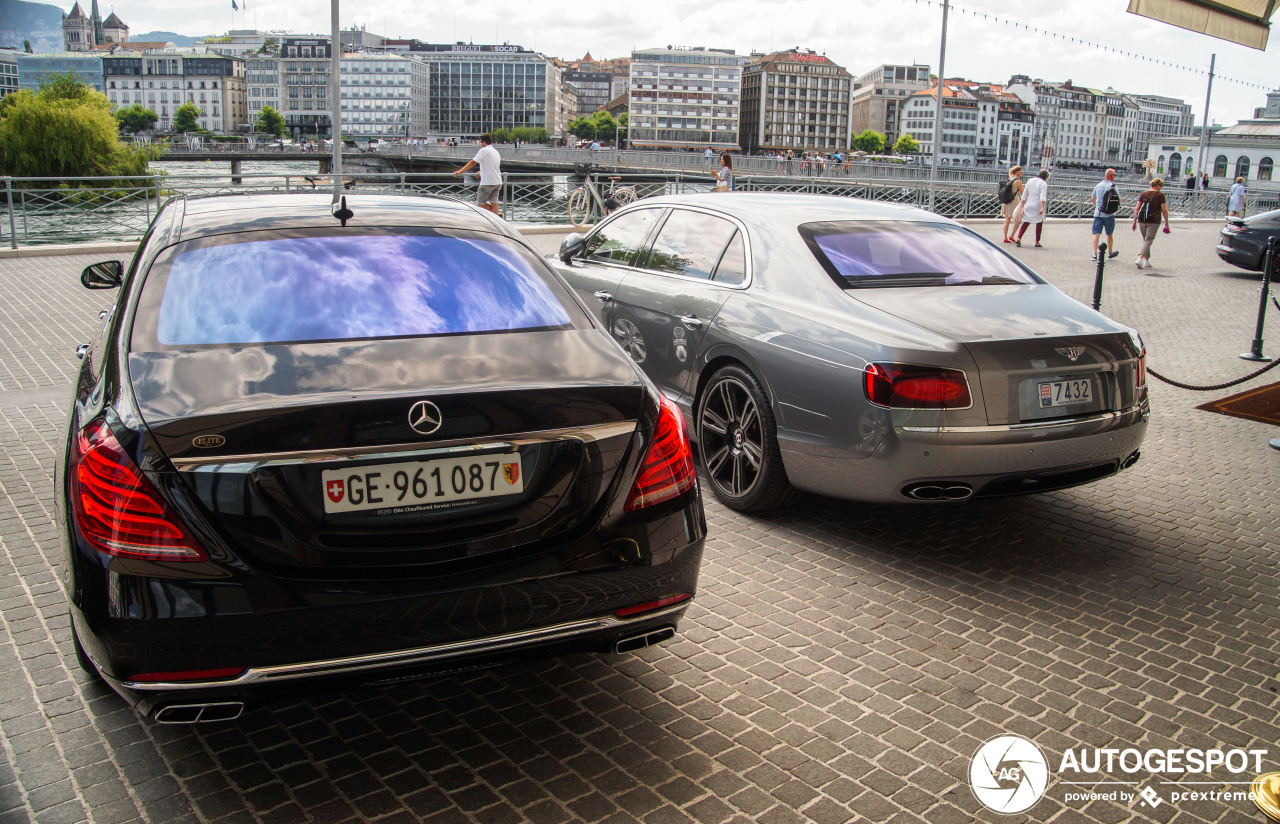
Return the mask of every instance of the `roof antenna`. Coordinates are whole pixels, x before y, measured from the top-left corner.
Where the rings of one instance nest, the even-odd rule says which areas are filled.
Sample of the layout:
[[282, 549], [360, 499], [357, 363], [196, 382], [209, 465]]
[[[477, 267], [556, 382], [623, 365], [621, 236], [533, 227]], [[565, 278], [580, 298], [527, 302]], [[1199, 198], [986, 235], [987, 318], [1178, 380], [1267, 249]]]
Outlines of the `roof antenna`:
[[341, 221], [342, 227], [345, 228], [348, 220], [354, 217], [354, 212], [347, 208], [347, 200], [346, 196], [342, 196], [339, 208], [333, 211], [332, 215]]

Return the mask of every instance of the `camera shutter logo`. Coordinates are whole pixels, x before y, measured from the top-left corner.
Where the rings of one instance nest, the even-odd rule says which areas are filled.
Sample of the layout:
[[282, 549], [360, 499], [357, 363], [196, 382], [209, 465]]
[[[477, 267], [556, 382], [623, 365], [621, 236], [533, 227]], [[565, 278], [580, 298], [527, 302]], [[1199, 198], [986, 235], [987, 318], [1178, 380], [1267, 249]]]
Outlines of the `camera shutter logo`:
[[1031, 741], [1016, 735], [1002, 735], [988, 741], [979, 747], [971, 761], [969, 773], [970, 786], [977, 800], [990, 810], [1000, 814], [1018, 814], [1034, 806], [1043, 796], [1048, 786], [1049, 772], [1047, 761], [1042, 751]]

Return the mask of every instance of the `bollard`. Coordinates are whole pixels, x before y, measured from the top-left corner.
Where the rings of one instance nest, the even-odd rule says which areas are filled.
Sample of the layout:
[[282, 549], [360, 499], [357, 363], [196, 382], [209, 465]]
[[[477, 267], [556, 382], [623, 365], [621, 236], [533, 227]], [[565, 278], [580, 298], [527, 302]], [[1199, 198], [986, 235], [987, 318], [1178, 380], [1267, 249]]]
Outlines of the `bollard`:
[[1264, 255], [1263, 276], [1262, 285], [1260, 289], [1260, 299], [1255, 336], [1252, 342], [1250, 352], [1241, 354], [1242, 359], [1254, 361], [1271, 361], [1263, 353], [1263, 332], [1274, 256], [1276, 244], [1275, 236], [1268, 239], [1266, 251]]
[[1098, 249], [1092, 307], [1096, 311], [1100, 311], [1104, 273], [1107, 257], [1107, 244], [1104, 242], [1099, 244]]

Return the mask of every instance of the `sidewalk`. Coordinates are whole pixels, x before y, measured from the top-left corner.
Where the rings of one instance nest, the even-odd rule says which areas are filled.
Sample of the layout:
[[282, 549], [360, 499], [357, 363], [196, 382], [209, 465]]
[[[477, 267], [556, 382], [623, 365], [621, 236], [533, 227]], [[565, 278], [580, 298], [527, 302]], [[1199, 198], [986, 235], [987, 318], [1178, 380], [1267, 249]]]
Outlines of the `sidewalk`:
[[[676, 640], [629, 656], [584, 656], [281, 703], [247, 713], [238, 723], [183, 728], [140, 723], [117, 697], [79, 672], [70, 646], [51, 486], [77, 362], [74, 347], [95, 335], [115, 293], [85, 291], [79, 270], [109, 254], [0, 259], [0, 822], [891, 822], [891, 824], [966, 824], [1007, 820], [979, 806], [969, 786], [969, 761], [983, 741], [1015, 732], [1036, 742], [1053, 772], [1047, 795], [1019, 821], [1249, 824], [1263, 819], [1249, 800], [1171, 801], [1172, 790], [1219, 788], [1254, 774], [1114, 774], [1085, 777], [1120, 782], [1127, 793], [1149, 786], [1163, 800], [1158, 806], [1073, 798], [1057, 769], [1066, 749], [1265, 749], [1264, 770], [1280, 769], [1280, 452], [1267, 446], [1276, 428], [1196, 410], [1196, 405], [1239, 390], [1197, 393], [1151, 382], [1152, 420], [1141, 460], [1131, 469], [1089, 487], [948, 507], [870, 506], [806, 496], [794, 508], [763, 518], [741, 517], [707, 497], [709, 535], [701, 589]], [[1239, 357], [1253, 338], [1259, 279], [1221, 263], [1212, 252], [1219, 224], [1175, 224], [1154, 246], [1156, 269], [1137, 271], [1133, 233], [1119, 235], [1121, 255], [1106, 268], [1103, 312], [1141, 331], [1152, 368], [1184, 381], [1209, 385], [1255, 370]], [[1010, 251], [1077, 299], [1088, 302], [1094, 288], [1087, 224], [1049, 221], [1041, 248]], [[1280, 356], [1280, 311], [1270, 316], [1267, 353]], [[537, 235], [537, 248], [553, 253], [561, 238]], [[975, 224], [976, 231], [999, 240], [1000, 225]], [[1176, 787], [1165, 782], [1214, 781], [1215, 787]]]

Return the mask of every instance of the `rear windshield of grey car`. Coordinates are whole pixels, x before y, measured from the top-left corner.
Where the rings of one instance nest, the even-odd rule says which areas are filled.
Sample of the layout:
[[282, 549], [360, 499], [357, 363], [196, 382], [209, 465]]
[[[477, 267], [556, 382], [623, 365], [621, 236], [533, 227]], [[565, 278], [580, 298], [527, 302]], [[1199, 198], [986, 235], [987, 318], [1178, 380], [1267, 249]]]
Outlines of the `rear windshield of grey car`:
[[162, 255], [147, 275], [133, 330], [134, 351], [171, 347], [267, 344], [490, 333], [589, 326], [589, 321], [561, 284], [531, 253], [510, 241], [490, 235], [423, 231], [370, 233], [366, 230], [352, 234], [254, 233], [221, 236], [179, 244]]
[[979, 284], [1033, 284], [1044, 282], [998, 247], [964, 228], [948, 224], [900, 221], [833, 221], [806, 224], [799, 227], [800, 233], [819, 261], [841, 288], [968, 285]]

